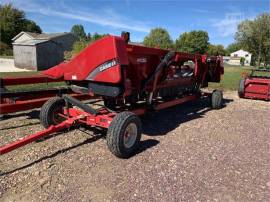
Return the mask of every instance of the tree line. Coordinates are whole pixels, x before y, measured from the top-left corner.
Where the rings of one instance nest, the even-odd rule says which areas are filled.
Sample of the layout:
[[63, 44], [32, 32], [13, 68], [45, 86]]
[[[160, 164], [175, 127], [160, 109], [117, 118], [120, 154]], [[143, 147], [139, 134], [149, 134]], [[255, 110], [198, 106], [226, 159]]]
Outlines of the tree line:
[[168, 49], [174, 49], [178, 51], [190, 53], [198, 53], [202, 54], [207, 53], [211, 55], [227, 55], [240, 49], [242, 49], [252, 53], [252, 64], [260, 67], [262, 63], [265, 67], [270, 65], [270, 13], [262, 13], [252, 20], [245, 20], [240, 23], [237, 28], [235, 35], [235, 42], [227, 46], [226, 50], [222, 44], [215, 45], [209, 43], [209, 37], [207, 32], [202, 30], [186, 32], [182, 33], [175, 41], [172, 40], [167, 30], [163, 28], [156, 28], [151, 30], [148, 36], [144, 37], [143, 44], [150, 47], [158, 47]]
[[[213, 45], [209, 43], [208, 33], [204, 31], [193, 31], [184, 33], [174, 42], [171, 38], [167, 30], [163, 28], [155, 28], [150, 31], [150, 33], [144, 38], [143, 42], [138, 42], [148, 47], [154, 47], [164, 49], [171, 49], [183, 52], [192, 53], [198, 53], [202, 54], [207, 53], [211, 55], [226, 55], [227, 51], [223, 45]], [[82, 25], [74, 25], [70, 31], [80, 40], [74, 43], [72, 52], [66, 52], [66, 59], [69, 59], [77, 54], [82, 50], [88, 45], [96, 40], [109, 34], [103, 34], [94, 33], [92, 36], [90, 33], [86, 34]]]
[[69, 51], [65, 52], [65, 60], [69, 60], [76, 55], [85, 48], [91, 43], [97, 40], [102, 38], [109, 34], [100, 34], [96, 32], [94, 34], [88, 33], [86, 35], [83, 25], [77, 25], [73, 25], [70, 32], [74, 35], [75, 35], [78, 40], [73, 44], [72, 51]]
[[[148, 47], [156, 47], [164, 49], [172, 49], [177, 51], [189, 53], [193, 54], [200, 53], [198, 54], [220, 55], [224, 56], [241, 49], [248, 51], [252, 54], [252, 64], [259, 66], [262, 64], [265, 66], [270, 65], [270, 13], [264, 13], [259, 15], [253, 20], [246, 20], [240, 23], [235, 34], [235, 41], [229, 45], [225, 49], [222, 44], [211, 44], [209, 41], [209, 37], [207, 32], [202, 30], [194, 30], [189, 32], [185, 32], [179, 35], [179, 37], [174, 41], [171, 37], [168, 31], [164, 28], [159, 27], [151, 29], [150, 33], [144, 37], [142, 44]], [[74, 44], [73, 51], [73, 55], [79, 52], [90, 43], [104, 36], [96, 33], [92, 36], [88, 33], [86, 34], [82, 25], [74, 25], [71, 31], [73, 34], [77, 36], [80, 40]]]
[[43, 33], [41, 29], [34, 21], [30, 20], [25, 17], [25, 13], [21, 10], [17, 9], [12, 6], [12, 4], [8, 4], [2, 5], [0, 3], [0, 55], [12, 55], [12, 38], [14, 37], [22, 31], [39, 33]]

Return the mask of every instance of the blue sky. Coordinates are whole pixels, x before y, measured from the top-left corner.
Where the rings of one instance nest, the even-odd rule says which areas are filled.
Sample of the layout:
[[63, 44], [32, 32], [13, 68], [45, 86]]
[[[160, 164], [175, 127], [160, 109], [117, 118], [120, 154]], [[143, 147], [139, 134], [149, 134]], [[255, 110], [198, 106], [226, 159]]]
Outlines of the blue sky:
[[234, 41], [234, 35], [238, 23], [246, 19], [252, 19], [261, 12], [270, 12], [270, 0], [222, 0], [224, 1], [214, 0], [203, 1], [195, 0], [173, 0], [163, 1], [152, 0], [148, 1], [138, 0], [113, 0], [109, 1], [85, 0], [15, 0], [0, 0], [0, 3], [13, 3], [13, 5], [25, 11], [27, 18], [31, 19], [38, 23], [44, 32], [69, 32], [73, 24], [82, 24], [87, 32], [110, 33], [108, 34], [119, 35], [123, 30], [131, 32], [131, 41], [142, 41], [152, 28], [157, 27], [163, 27], [167, 29], [174, 40], [183, 32], [194, 30], [206, 30], [209, 34], [210, 42], [214, 44], [222, 44], [226, 46]]

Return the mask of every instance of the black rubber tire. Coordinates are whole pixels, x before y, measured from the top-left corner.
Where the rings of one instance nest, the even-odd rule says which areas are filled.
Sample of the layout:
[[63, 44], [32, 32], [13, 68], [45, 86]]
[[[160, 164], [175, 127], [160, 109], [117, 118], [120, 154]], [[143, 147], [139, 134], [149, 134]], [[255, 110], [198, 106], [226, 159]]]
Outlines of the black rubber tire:
[[64, 118], [59, 118], [57, 121], [54, 116], [55, 111], [63, 109], [65, 105], [65, 100], [59, 97], [54, 97], [50, 99], [41, 107], [40, 114], [40, 121], [42, 125], [46, 128], [47, 128], [52, 125], [56, 125], [64, 121]]
[[[127, 112], [122, 112], [116, 115], [113, 119], [108, 129], [107, 135], [106, 137], [108, 149], [116, 156], [120, 158], [127, 158], [133, 155], [137, 149], [140, 143], [142, 126], [141, 122], [138, 116], [131, 112], [125, 111]], [[124, 135], [126, 127], [131, 123], [135, 123], [137, 127], [137, 136], [135, 142], [130, 148], [126, 148], [124, 144]]]
[[238, 94], [241, 99], [244, 95], [245, 87], [245, 79], [244, 78], [240, 80], [239, 85]]
[[223, 98], [223, 94], [222, 91], [218, 90], [214, 90], [211, 95], [211, 105], [212, 109], [220, 109], [222, 105]]

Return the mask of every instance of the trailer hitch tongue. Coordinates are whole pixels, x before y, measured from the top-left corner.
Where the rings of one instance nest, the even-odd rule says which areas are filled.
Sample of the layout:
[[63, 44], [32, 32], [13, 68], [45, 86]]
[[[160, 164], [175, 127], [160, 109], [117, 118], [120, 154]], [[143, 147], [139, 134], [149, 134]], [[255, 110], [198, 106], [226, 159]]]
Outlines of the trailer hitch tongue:
[[75, 118], [71, 120], [67, 120], [59, 124], [54, 126], [54, 125], [51, 126], [47, 129], [36, 133], [25, 137], [23, 139], [15, 141], [6, 145], [2, 147], [0, 147], [0, 155], [2, 155], [16, 149], [32, 142], [36, 140], [51, 134], [62, 130], [68, 128], [73, 124], [76, 119]]

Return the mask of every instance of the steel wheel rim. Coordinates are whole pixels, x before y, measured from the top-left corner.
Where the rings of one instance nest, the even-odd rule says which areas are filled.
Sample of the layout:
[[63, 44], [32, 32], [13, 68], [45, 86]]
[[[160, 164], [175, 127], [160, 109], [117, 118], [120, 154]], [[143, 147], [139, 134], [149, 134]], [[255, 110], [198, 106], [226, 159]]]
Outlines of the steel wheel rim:
[[62, 107], [58, 107], [57, 110], [56, 108], [52, 114], [52, 120], [55, 121], [53, 122], [57, 124], [62, 122], [63, 120], [64, 122], [64, 118], [58, 114], [63, 114], [63, 110]]
[[137, 137], [137, 127], [135, 123], [130, 123], [126, 128], [124, 134], [124, 145], [126, 148], [130, 148], [135, 144]]

